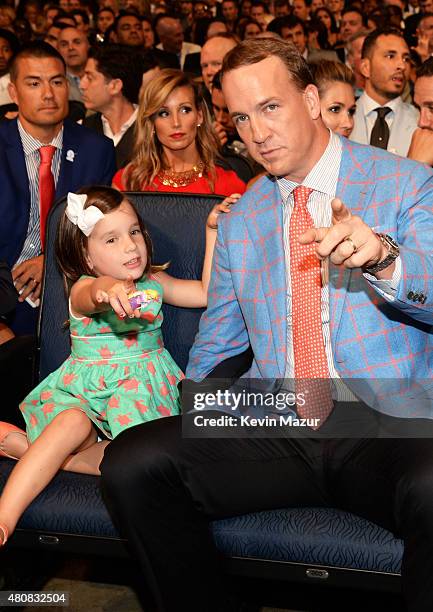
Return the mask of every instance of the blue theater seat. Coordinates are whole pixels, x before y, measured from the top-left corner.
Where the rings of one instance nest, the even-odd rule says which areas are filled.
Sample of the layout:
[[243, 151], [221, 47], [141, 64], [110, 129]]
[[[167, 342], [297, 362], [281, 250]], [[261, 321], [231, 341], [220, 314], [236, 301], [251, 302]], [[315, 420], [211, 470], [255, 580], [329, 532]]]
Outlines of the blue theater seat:
[[[398, 591], [400, 586], [399, 576], [403, 546], [392, 534], [362, 518], [334, 509], [310, 508], [291, 508], [249, 514], [214, 522], [212, 526], [216, 544], [227, 560], [227, 571], [239, 575], [337, 586]], [[30, 548], [34, 551], [48, 549], [74, 553], [121, 556], [127, 556], [125, 541], [120, 538], [111, 521], [100, 494], [98, 477], [60, 472], [25, 512], [7, 546]], [[200, 277], [204, 250], [204, 230], [206, 217], [213, 204], [221, 198], [172, 194], [135, 193], [130, 195], [147, 224], [154, 243], [156, 264], [171, 261], [170, 274], [185, 278]], [[69, 339], [64, 324], [67, 318], [67, 303], [61, 278], [54, 260], [54, 238], [59, 218], [66, 204], [62, 200], [51, 212], [48, 224], [45, 280], [39, 328], [39, 353], [38, 378], [42, 378], [58, 366], [69, 354]], [[181, 367], [185, 368], [189, 350], [197, 330], [201, 311], [164, 305], [163, 332], [166, 346]], [[15, 462], [0, 458], [0, 490]]]

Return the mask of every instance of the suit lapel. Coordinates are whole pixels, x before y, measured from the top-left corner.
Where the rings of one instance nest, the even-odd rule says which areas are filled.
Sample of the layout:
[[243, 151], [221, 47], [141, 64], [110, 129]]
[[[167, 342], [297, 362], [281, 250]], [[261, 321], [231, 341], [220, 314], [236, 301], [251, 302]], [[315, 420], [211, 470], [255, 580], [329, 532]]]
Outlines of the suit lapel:
[[[281, 196], [276, 181], [267, 179], [252, 198], [253, 206], [245, 215], [245, 222], [257, 259], [257, 269], [261, 270], [262, 287], [266, 302], [269, 319], [268, 323], [271, 327], [275, 353], [281, 377], [284, 376], [285, 369], [287, 336], [286, 323], [286, 299], [287, 291], [283, 241]], [[264, 262], [264, 252], [268, 260]], [[271, 321], [278, 322], [272, 326]], [[264, 240], [267, 244], [264, 250]]]
[[22, 144], [17, 125], [17, 120], [9, 122], [8, 145], [6, 149], [6, 154], [9, 165], [9, 171], [12, 177], [17, 194], [16, 203], [23, 203], [23, 213], [29, 216], [30, 204], [30, 191], [26, 165]]
[[64, 125], [63, 142], [59, 176], [56, 188], [56, 200], [64, 196], [72, 187], [75, 183], [74, 180], [80, 160], [79, 159], [79, 141], [75, 136], [68, 121], [65, 120]]
[[[374, 195], [375, 186], [374, 165], [371, 149], [354, 145], [342, 138], [343, 142], [342, 158], [336, 194], [351, 210], [353, 214], [364, 218], [369, 205]], [[352, 272], [344, 267], [333, 265], [330, 261], [329, 270], [331, 331], [334, 341], [336, 341]]]

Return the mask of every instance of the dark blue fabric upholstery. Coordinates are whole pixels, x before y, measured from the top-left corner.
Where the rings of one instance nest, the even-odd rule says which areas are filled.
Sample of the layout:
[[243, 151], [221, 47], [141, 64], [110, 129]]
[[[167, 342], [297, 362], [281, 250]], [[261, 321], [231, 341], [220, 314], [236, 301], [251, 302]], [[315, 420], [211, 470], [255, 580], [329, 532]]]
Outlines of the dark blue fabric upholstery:
[[[299, 508], [263, 512], [217, 521], [212, 526], [217, 546], [224, 555], [231, 557], [242, 557], [392, 573], [399, 573], [402, 554], [402, 542], [394, 538], [392, 534], [361, 518], [333, 509]], [[155, 246], [155, 263], [171, 262], [170, 271], [173, 275], [186, 278], [200, 277], [204, 248], [204, 223], [209, 210], [217, 198], [182, 196], [163, 194], [131, 194], [147, 224]], [[117, 534], [102, 500], [99, 489], [99, 477], [60, 472], [27, 510], [18, 525], [20, 529], [40, 531], [44, 533], [71, 534], [101, 538], [118, 538]], [[40, 377], [44, 376], [58, 366], [68, 354], [69, 348], [68, 334], [63, 325], [67, 317], [67, 303], [60, 276], [54, 261], [53, 238], [64, 203], [60, 203], [50, 214], [47, 251], [46, 276], [40, 326], [41, 338]], [[166, 345], [180, 366], [185, 367], [189, 350], [198, 327], [200, 311], [165, 306], [163, 330]], [[0, 490], [4, 484], [13, 464], [10, 460], [0, 459]]]
[[[217, 547], [226, 557], [240, 557], [338, 567], [348, 569], [358, 569], [397, 574], [400, 570], [403, 544], [390, 533], [364, 519], [335, 509], [300, 508], [261, 512], [213, 522], [212, 527]], [[19, 528], [47, 532], [114, 538], [119, 536], [112, 523], [99, 493], [99, 482], [97, 477], [60, 472], [49, 487], [41, 493], [19, 522]], [[0, 463], [0, 489], [4, 483], [14, 462], [3, 459]]]

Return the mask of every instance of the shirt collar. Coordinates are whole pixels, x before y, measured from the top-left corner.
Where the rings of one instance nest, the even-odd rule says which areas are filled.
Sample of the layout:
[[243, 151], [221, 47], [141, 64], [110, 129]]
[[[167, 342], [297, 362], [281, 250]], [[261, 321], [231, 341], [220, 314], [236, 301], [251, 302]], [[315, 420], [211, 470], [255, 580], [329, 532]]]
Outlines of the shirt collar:
[[19, 133], [21, 138], [23, 149], [25, 156], [28, 156], [37, 151], [42, 147], [48, 144], [54, 146], [58, 149], [62, 149], [63, 139], [63, 125], [59, 132], [50, 143], [43, 143], [38, 140], [29, 134], [24, 128], [21, 123], [19, 118], [17, 122]]
[[[121, 127], [118, 133], [123, 135], [136, 120], [138, 113], [138, 105], [133, 103], [134, 110], [129, 118]], [[112, 134], [111, 128], [107, 119], [101, 113], [101, 119], [103, 126], [103, 130], [105, 135]], [[117, 136], [114, 133], [113, 136]]]
[[395, 114], [402, 103], [402, 100], [400, 96], [397, 97], [383, 105], [378, 104], [377, 101], [373, 100], [364, 90], [363, 98], [364, 96], [364, 115], [367, 116], [378, 108], [382, 106], [391, 108], [391, 109]]
[[[342, 142], [339, 136], [329, 130], [330, 138], [327, 146], [321, 157], [302, 182], [303, 186], [309, 187], [314, 190], [325, 194], [331, 197], [335, 197], [336, 190], [340, 168], [342, 152]], [[299, 184], [285, 178], [279, 178], [277, 182], [284, 202], [287, 198]]]

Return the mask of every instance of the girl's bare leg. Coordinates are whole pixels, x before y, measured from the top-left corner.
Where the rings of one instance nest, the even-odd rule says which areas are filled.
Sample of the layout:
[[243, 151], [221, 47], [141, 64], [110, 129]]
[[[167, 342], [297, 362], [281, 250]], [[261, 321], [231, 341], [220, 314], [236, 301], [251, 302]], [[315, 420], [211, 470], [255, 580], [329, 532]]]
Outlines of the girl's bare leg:
[[[11, 473], [0, 498], [0, 524], [4, 525], [11, 534], [15, 528], [17, 521], [28, 506], [51, 480], [68, 457], [74, 452], [83, 450], [95, 442], [95, 433], [90, 419], [80, 409], [70, 409], [56, 416], [20, 459]], [[0, 530], [0, 546], [3, 541], [3, 537]]]
[[70, 456], [61, 467], [63, 470], [94, 475], [100, 475], [99, 467], [104, 455], [105, 448], [109, 443], [109, 441], [101, 441], [93, 444], [87, 448]]
[[[60, 468], [68, 471], [96, 475], [100, 475], [99, 466], [103, 457], [105, 448], [109, 441], [95, 442], [91, 446], [70, 456]], [[2, 450], [12, 457], [20, 459], [29, 448], [29, 444], [27, 438], [24, 434], [17, 432], [12, 432], [6, 436], [2, 445]], [[95, 440], [98, 438], [95, 432]]]

